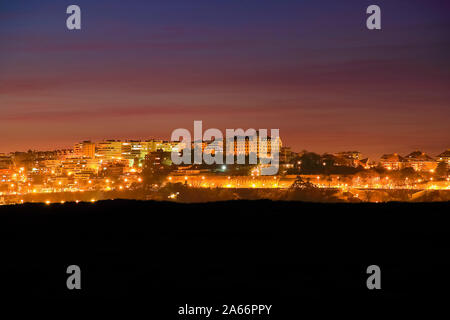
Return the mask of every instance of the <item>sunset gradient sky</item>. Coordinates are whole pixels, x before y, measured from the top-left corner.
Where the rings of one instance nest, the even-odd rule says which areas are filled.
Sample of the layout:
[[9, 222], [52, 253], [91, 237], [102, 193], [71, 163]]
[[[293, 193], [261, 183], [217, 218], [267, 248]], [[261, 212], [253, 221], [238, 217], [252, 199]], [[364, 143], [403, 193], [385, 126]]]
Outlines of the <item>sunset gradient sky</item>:
[[[174, 129], [182, 127], [193, 130], [193, 120], [203, 120], [204, 128], [279, 128], [283, 142], [297, 151], [336, 152], [350, 149], [360, 151], [374, 159], [385, 153], [408, 153], [417, 148], [435, 155], [450, 147], [450, 0], [398, 0], [394, 1], [276, 0], [107, 0], [16, 0], [0, 2], [0, 152], [34, 149], [51, 149], [69, 147], [81, 139], [101, 140], [106, 138], [139, 139], [155, 137], [169, 138]], [[370, 31], [365, 28], [366, 7], [377, 3], [382, 9], [382, 31]], [[66, 27], [66, 7], [72, 4], [80, 5], [82, 12], [82, 31], [69, 31]]]

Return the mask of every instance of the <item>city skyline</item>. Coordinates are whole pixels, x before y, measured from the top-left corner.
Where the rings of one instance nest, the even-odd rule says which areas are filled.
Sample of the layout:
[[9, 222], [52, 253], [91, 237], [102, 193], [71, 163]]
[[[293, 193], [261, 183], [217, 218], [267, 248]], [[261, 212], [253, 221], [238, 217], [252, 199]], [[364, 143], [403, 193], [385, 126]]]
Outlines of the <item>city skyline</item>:
[[[88, 139], [80, 139], [76, 141], [71, 145], [69, 145], [58, 148], [39, 149], [31, 147], [31, 148], [20, 150], [6, 151], [0, 150], [0, 155], [2, 154], [6, 155], [15, 153], [19, 152], [20, 153], [31, 151], [36, 152], [52, 152], [66, 150], [70, 150], [74, 151], [77, 145], [86, 142], [92, 143], [95, 145], [102, 142], [114, 141], [121, 142], [136, 142], [155, 141], [159, 141], [172, 144], [179, 141], [174, 141], [162, 137], [158, 137], [152, 136], [153, 137], [141, 138], [128, 138], [124, 139], [116, 138], [106, 138], [98, 140]], [[441, 149], [436, 153], [428, 152], [428, 148], [424, 147], [426, 148], [410, 149], [405, 152], [394, 151], [390, 152], [386, 151], [381, 153], [375, 157], [367, 157], [372, 161], [377, 161], [386, 155], [397, 154], [408, 154], [414, 152], [420, 151], [434, 158], [438, 157], [442, 153], [446, 151], [450, 150], [450, 147], [445, 147]], [[294, 149], [289, 145], [285, 145], [283, 141], [283, 145], [289, 148], [292, 152], [297, 153], [301, 153], [304, 151], [320, 154], [337, 154], [341, 152], [356, 151], [360, 152], [363, 156], [369, 156], [365, 153], [353, 148], [338, 150], [319, 152], [317, 150], [313, 150], [299, 149], [301, 150]]]
[[240, 2], [199, 1], [188, 5], [183, 1], [135, 1], [131, 4], [115, 1], [102, 2], [76, 1], [83, 11], [83, 29], [72, 32], [65, 29], [66, 5], [43, 0], [0, 3], [0, 151], [5, 153], [27, 149], [48, 150], [66, 148], [81, 140], [123, 139], [155, 136], [167, 139], [175, 128], [189, 128], [193, 120], [202, 120], [210, 128], [279, 128], [284, 141], [296, 151], [307, 150], [319, 153], [358, 150], [376, 160], [384, 153], [408, 154], [412, 150], [422, 150], [434, 156], [447, 149], [450, 140], [448, 125], [450, 94], [448, 51], [450, 30], [447, 15], [450, 4], [444, 1], [377, 1], [383, 12], [383, 30], [371, 32], [365, 28], [365, 10], [371, 1], [323, 2], [287, 1], [282, 4], [274, 1]]
[[[205, 161], [192, 163], [193, 158], [184, 159], [182, 163], [173, 158], [174, 154], [181, 155], [179, 142], [159, 140], [133, 141], [108, 140], [104, 141], [85, 141], [75, 144], [72, 149], [46, 152], [19, 152], [7, 155], [0, 154], [0, 205], [39, 202], [49, 205], [55, 203], [97, 201], [103, 199], [114, 199], [127, 198], [152, 200], [188, 201], [205, 200], [206, 195], [214, 201], [249, 197], [248, 191], [257, 197], [276, 199], [288, 199], [297, 192], [316, 192], [315, 200], [324, 201], [413, 201], [419, 198], [437, 201], [447, 200], [450, 187], [450, 148], [436, 157], [432, 157], [423, 152], [414, 151], [406, 155], [386, 154], [377, 161], [371, 161], [357, 151], [350, 151], [320, 155], [308, 152], [295, 153], [288, 147], [281, 147], [278, 157], [271, 153], [259, 152], [254, 161], [250, 160], [252, 151], [250, 138], [241, 146], [233, 138], [227, 144], [226, 153], [233, 156], [224, 163], [220, 156], [212, 164]], [[263, 140], [267, 143], [267, 149], [273, 151], [273, 147], [280, 144], [280, 138], [276, 135]], [[207, 142], [202, 142], [200, 149], [205, 157], [208, 153]], [[263, 161], [269, 157], [278, 159], [275, 163]], [[242, 163], [233, 160], [240, 155], [244, 155]]]

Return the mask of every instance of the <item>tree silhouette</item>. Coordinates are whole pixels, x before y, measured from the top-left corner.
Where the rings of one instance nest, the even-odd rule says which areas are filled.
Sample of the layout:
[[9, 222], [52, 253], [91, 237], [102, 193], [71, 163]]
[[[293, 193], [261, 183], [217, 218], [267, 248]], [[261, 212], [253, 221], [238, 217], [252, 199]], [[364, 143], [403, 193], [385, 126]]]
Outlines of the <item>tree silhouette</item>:
[[297, 176], [296, 180], [294, 182], [290, 187], [289, 189], [291, 190], [306, 189], [313, 189], [317, 187], [309, 181], [305, 182], [300, 176]]

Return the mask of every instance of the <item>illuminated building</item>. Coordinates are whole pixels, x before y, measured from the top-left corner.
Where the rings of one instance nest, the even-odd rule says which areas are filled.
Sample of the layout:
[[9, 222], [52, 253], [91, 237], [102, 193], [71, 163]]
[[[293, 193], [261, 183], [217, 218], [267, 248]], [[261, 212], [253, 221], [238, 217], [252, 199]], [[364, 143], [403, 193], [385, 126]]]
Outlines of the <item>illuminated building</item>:
[[180, 142], [151, 139], [150, 140], [140, 141], [131, 141], [129, 151], [134, 158], [138, 158], [143, 160], [147, 154], [161, 150], [165, 152], [169, 152], [176, 151], [179, 143]]
[[171, 152], [165, 152], [161, 150], [158, 151], [149, 153], [145, 157], [145, 167], [153, 167], [170, 166], [172, 163], [171, 156]]
[[128, 160], [128, 166], [133, 167], [135, 164], [136, 159], [139, 162], [142, 158], [144, 146], [142, 142], [137, 140], [131, 140], [122, 143], [122, 159]]
[[399, 170], [405, 167], [406, 163], [406, 160], [402, 157], [396, 153], [392, 154], [386, 154], [381, 157], [380, 161], [380, 165], [386, 169], [389, 170]]
[[108, 162], [106, 164], [102, 164], [102, 165], [99, 170], [99, 176], [104, 177], [117, 177], [121, 175], [125, 172], [128, 167], [127, 160], [122, 161]]
[[83, 170], [78, 172], [77, 172], [73, 174], [73, 177], [75, 181], [82, 180], [82, 181], [86, 181], [90, 179], [92, 175], [92, 171]]
[[437, 162], [432, 158], [423, 152], [419, 151], [415, 151], [407, 155], [405, 158], [407, 162], [406, 163], [407, 167], [411, 167], [416, 171], [431, 171], [435, 170], [437, 166]]
[[449, 166], [450, 164], [450, 149], [448, 149], [437, 156], [437, 161], [440, 162], [446, 162]]
[[[336, 165], [340, 165], [347, 166], [356, 167], [360, 165], [360, 161], [362, 161], [362, 157], [361, 152], [355, 151], [344, 151], [346, 152], [341, 152], [334, 154], [337, 158], [335, 164]], [[364, 159], [365, 162], [369, 159]]]
[[121, 159], [122, 157], [122, 142], [118, 140], [107, 140], [97, 143], [96, 152], [96, 156], [97, 158], [106, 160]]
[[280, 163], [282, 163], [286, 164], [290, 163], [293, 158], [294, 158], [295, 154], [291, 149], [290, 147], [281, 147], [280, 150], [280, 154], [279, 159]]
[[12, 157], [10, 155], [0, 154], [0, 169], [11, 169], [13, 165]]
[[56, 151], [56, 155], [57, 159], [62, 160], [66, 159], [70, 157], [72, 157], [76, 154], [74, 154], [74, 150], [70, 149], [61, 149], [63, 150], [58, 150]]
[[141, 143], [143, 147], [142, 150], [144, 154], [140, 156], [142, 157], [140, 158], [144, 158], [148, 153], [157, 151], [158, 150], [162, 150], [165, 152], [171, 152], [177, 147], [178, 143], [178, 142], [173, 141], [169, 141], [150, 139], [151, 140], [142, 141]]
[[92, 173], [97, 173], [99, 166], [98, 160], [94, 159], [82, 158], [71, 158], [64, 160], [61, 165], [61, 167], [63, 174], [69, 175], [78, 173], [88, 171]]
[[141, 142], [142, 148], [140, 158], [143, 159], [144, 159], [147, 154], [151, 152], [155, 152], [157, 149], [161, 148], [161, 146], [163, 142], [163, 140], [157, 140], [152, 139], [148, 140]]
[[159, 147], [158, 146], [157, 150], [161, 149], [165, 152], [179, 151], [177, 149], [179, 142], [169, 141], [163, 141]]
[[[271, 136], [263, 137], [259, 137], [259, 131], [256, 131], [256, 135], [254, 137], [244, 136], [235, 136], [231, 146], [226, 145], [228, 141], [225, 141], [226, 153], [233, 152], [234, 156], [241, 154], [248, 156], [254, 152], [259, 158], [261, 154], [262, 155], [267, 155], [269, 158], [272, 154], [272, 145], [274, 145]], [[276, 141], [279, 151], [282, 147], [282, 142], [278, 136]]]
[[62, 187], [67, 185], [69, 181], [68, 178], [69, 177], [56, 177], [54, 180], [54, 185], [57, 187]]
[[90, 141], [83, 141], [83, 142], [76, 144], [74, 148], [74, 154], [77, 156], [85, 157], [90, 158], [94, 158], [95, 156], [96, 149], [96, 145]]
[[143, 146], [141, 141], [130, 141], [130, 158], [135, 159], [140, 159], [142, 154]]
[[[195, 147], [201, 146], [201, 152], [204, 153], [215, 154], [217, 149], [218, 152], [220, 150], [218, 146], [222, 144], [217, 141], [195, 141], [191, 143], [191, 150], [195, 150]], [[209, 145], [209, 149], [208, 147]]]

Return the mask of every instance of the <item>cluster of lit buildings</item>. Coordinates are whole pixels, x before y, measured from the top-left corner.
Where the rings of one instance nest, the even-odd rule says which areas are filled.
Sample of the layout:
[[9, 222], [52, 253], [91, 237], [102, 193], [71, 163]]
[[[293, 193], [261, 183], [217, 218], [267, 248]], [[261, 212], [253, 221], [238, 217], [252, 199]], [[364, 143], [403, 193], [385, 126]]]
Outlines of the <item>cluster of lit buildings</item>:
[[[136, 140], [107, 140], [98, 142], [86, 141], [78, 143], [71, 149], [41, 152], [43, 151], [14, 152], [9, 154], [0, 154], [0, 205], [7, 195], [25, 195], [29, 194], [97, 191], [110, 191], [133, 190], [141, 187], [144, 179], [142, 172], [148, 165], [156, 168], [165, 167], [171, 169], [166, 182], [181, 182], [195, 187], [254, 188], [288, 188], [295, 179], [296, 175], [288, 176], [287, 171], [299, 165], [302, 154], [292, 152], [290, 148], [282, 145], [281, 140], [277, 142], [280, 147], [279, 152], [280, 170], [278, 175], [273, 177], [260, 177], [257, 164], [250, 174], [237, 176], [228, 172], [225, 165], [213, 170], [206, 167], [198, 168], [187, 165], [173, 166], [170, 155], [173, 152], [182, 152], [182, 146], [179, 142], [153, 139], [144, 141]], [[400, 170], [409, 167], [418, 172], [433, 173], [441, 162], [450, 166], [450, 149], [434, 157], [419, 151], [413, 152], [403, 157], [397, 154], [383, 155], [378, 163], [372, 162], [362, 156], [360, 152], [353, 151], [322, 155], [320, 160], [324, 167], [330, 161], [334, 166], [359, 167], [366, 169], [380, 166], [390, 171]], [[328, 178], [317, 176], [305, 177], [321, 187], [328, 187], [345, 185], [342, 179], [328, 175]], [[243, 145], [235, 144], [231, 151], [236, 155], [243, 153], [248, 156], [251, 152], [247, 139]], [[375, 182], [353, 181], [346, 182], [353, 185], [370, 186], [374, 185], [385, 186], [388, 181], [383, 180]], [[211, 142], [201, 142], [202, 151], [205, 151]], [[271, 148], [270, 137], [267, 138], [267, 148], [270, 154]]]
[[417, 171], [427, 171], [434, 172], [437, 167], [439, 163], [444, 163], [450, 166], [450, 149], [445, 151], [438, 155], [434, 158], [421, 151], [415, 151], [403, 157], [396, 153], [392, 154], [386, 154], [381, 157], [380, 162], [381, 166], [388, 170], [400, 170], [406, 168], [411, 168]]
[[165, 152], [169, 152], [176, 151], [178, 146], [179, 142], [166, 141], [162, 140], [152, 140], [154, 139], [142, 141], [136, 140], [125, 141], [117, 140], [108, 140], [95, 143], [96, 142], [86, 141], [76, 144], [74, 148], [74, 155], [78, 157], [85, 158], [94, 159], [101, 162], [112, 162], [123, 161], [124, 164], [130, 166], [134, 166], [136, 162], [138, 163], [144, 159], [147, 154], [161, 150]]
[[0, 154], [0, 205], [2, 201], [2, 196], [13, 195], [72, 192], [124, 190], [138, 188], [142, 181], [141, 171], [145, 161], [145, 156], [158, 150], [169, 152], [176, 150], [177, 143], [162, 140], [130, 141], [107, 140], [96, 143], [89, 141], [84, 141], [75, 145], [73, 149], [50, 151], [43, 152], [39, 151], [17, 152], [9, 154]]

